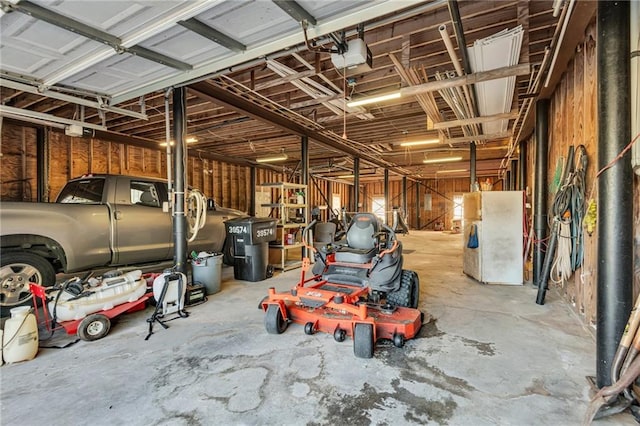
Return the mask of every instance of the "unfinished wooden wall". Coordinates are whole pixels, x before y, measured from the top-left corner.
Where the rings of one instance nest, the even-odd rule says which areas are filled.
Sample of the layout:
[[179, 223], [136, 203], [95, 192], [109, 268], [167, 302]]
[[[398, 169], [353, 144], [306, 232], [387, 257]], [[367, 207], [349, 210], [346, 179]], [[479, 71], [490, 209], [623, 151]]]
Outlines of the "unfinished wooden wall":
[[[584, 40], [578, 47], [574, 56], [550, 100], [548, 169], [548, 206], [552, 206], [559, 174], [568, 155], [569, 147], [585, 146], [588, 157], [588, 166], [586, 176], [586, 193], [584, 197], [597, 199], [597, 188], [594, 184], [597, 165], [597, 137], [596, 86], [597, 82], [596, 69], [596, 26], [595, 19], [586, 31]], [[584, 244], [584, 257], [583, 264], [566, 283], [559, 284], [565, 297], [583, 317], [586, 324], [595, 324], [596, 318], [597, 229], [591, 236], [585, 231]], [[534, 143], [530, 143], [529, 150], [532, 157], [535, 150]], [[639, 198], [636, 190], [635, 206]], [[550, 211], [549, 218], [553, 218]]]
[[5, 122], [2, 128], [0, 166], [1, 175], [0, 188], [0, 200], [24, 200], [31, 201], [37, 199], [36, 166], [36, 129], [28, 127], [16, 126]]
[[[447, 230], [452, 228], [453, 212], [453, 196], [470, 191], [470, 178], [445, 178], [443, 179], [429, 179], [418, 181], [407, 181], [407, 218], [408, 226], [413, 229], [425, 229], [432, 230], [437, 229], [441, 226]], [[361, 211], [371, 211], [373, 198], [384, 196], [384, 181], [363, 183], [361, 191], [362, 206]], [[389, 206], [387, 206], [388, 224], [392, 219], [391, 212], [393, 206], [402, 206], [402, 180], [389, 180]], [[431, 196], [431, 209], [427, 210], [427, 196]], [[497, 176], [487, 178], [493, 182], [497, 182]], [[419, 192], [419, 199], [416, 197]]]
[[[150, 149], [92, 138], [81, 138], [69, 137], [58, 131], [47, 131], [45, 139], [48, 169], [46, 196], [52, 202], [69, 179], [90, 173], [120, 174], [166, 178], [166, 155], [162, 148]], [[0, 201], [37, 201], [36, 166], [36, 129], [4, 122], [1, 135], [2, 140], [0, 162]], [[187, 160], [187, 181], [190, 186], [200, 189], [207, 197], [214, 198], [219, 205], [249, 212], [251, 199], [250, 167], [206, 159], [191, 155]], [[324, 204], [323, 194], [328, 195], [330, 185], [332, 195], [340, 195], [342, 205], [348, 205], [350, 185], [315, 178], [316, 184], [310, 182], [307, 197], [310, 206]], [[256, 184], [275, 182], [299, 182], [299, 177], [292, 177], [287, 173], [264, 169], [257, 169]], [[328, 219], [328, 212], [323, 214], [323, 220]]]

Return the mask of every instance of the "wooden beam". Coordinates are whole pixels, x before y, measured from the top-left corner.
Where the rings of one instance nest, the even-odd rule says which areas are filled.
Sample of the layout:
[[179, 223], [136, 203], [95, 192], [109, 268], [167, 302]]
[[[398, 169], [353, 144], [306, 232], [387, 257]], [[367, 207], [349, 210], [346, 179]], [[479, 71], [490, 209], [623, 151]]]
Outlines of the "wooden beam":
[[518, 115], [518, 111], [512, 111], [510, 112], [478, 117], [466, 119], [454, 120], [444, 122], [434, 123], [434, 129], [437, 130], [467, 125], [472, 124], [477, 124], [501, 120], [508, 119], [515, 119]]
[[499, 133], [486, 135], [469, 136], [454, 138], [447, 139], [443, 142], [446, 144], [450, 144], [467, 143], [474, 141], [484, 141], [500, 139], [506, 139], [512, 136], [511, 132], [503, 132]]
[[268, 88], [280, 85], [284, 83], [287, 83], [304, 78], [309, 77], [316, 75], [315, 70], [307, 70], [309, 71], [304, 71], [294, 74], [289, 75], [279, 78], [258, 84], [255, 85], [255, 91], [257, 91]]
[[316, 105], [338, 99], [343, 99], [344, 95], [341, 93], [339, 94], [312, 99], [291, 104], [289, 108], [294, 109], [306, 107]]
[[531, 64], [520, 64], [513, 66], [500, 68], [466, 75], [449, 79], [428, 82], [423, 84], [399, 89], [402, 96], [413, 96], [417, 94], [438, 91], [443, 89], [456, 87], [513, 76], [527, 75], [531, 72]]

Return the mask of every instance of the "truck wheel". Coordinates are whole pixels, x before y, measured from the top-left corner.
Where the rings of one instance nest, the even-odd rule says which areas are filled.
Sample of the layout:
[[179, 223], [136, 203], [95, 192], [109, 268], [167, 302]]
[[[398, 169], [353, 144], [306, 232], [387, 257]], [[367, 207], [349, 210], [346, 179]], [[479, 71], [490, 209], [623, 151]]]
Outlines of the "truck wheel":
[[419, 277], [414, 271], [408, 270], [403, 270], [401, 276], [401, 282], [400, 287], [397, 291], [391, 292], [387, 294], [387, 302], [393, 305], [402, 307], [417, 308], [419, 301]]
[[0, 260], [1, 264], [0, 271], [0, 308], [2, 316], [9, 315], [9, 310], [14, 307], [30, 303], [31, 301], [31, 294], [29, 288], [30, 282], [39, 284], [46, 287], [55, 284], [55, 272], [53, 266], [44, 258], [36, 254], [25, 252], [10, 252], [3, 253]]

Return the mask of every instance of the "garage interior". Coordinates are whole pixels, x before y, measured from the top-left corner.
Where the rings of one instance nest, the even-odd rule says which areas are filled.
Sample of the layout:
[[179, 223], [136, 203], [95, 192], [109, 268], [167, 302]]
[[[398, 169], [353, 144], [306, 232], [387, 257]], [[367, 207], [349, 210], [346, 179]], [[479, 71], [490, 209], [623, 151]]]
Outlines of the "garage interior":
[[[273, 216], [274, 183], [305, 185], [303, 217], [308, 224], [314, 207], [321, 222], [341, 213], [375, 212], [390, 226], [401, 218], [409, 231], [398, 236], [404, 246], [404, 266], [420, 276], [420, 310], [426, 315], [420, 333], [400, 348], [379, 340], [372, 359], [354, 358], [349, 338], [341, 344], [325, 333], [307, 335], [294, 323], [280, 336], [267, 335], [258, 305], [270, 286], [285, 292], [299, 281], [301, 251], [269, 250], [269, 263], [277, 266], [274, 277], [254, 283], [236, 279], [232, 266], [222, 267], [222, 289], [204, 304], [187, 308], [191, 316], [172, 321], [145, 340], [151, 308], [117, 318], [108, 337], [62, 349], [41, 348], [34, 360], [2, 366], [2, 422], [58, 423], [212, 424], [578, 424], [584, 420], [595, 389], [611, 385], [611, 364], [640, 288], [637, 247], [640, 236], [638, 153], [638, 2], [546, 1], [284, 1], [84, 2], [65, 0], [42, 2], [0, 0], [1, 202], [53, 202], [68, 180], [93, 173], [175, 179], [175, 184], [197, 188], [219, 205], [260, 217]], [[520, 285], [485, 284], [462, 270], [470, 231], [464, 219], [464, 194], [476, 192], [519, 192], [524, 200]], [[581, 260], [563, 276], [545, 277], [545, 254], [554, 240], [554, 208], [568, 164], [580, 170], [583, 205]], [[621, 413], [609, 412], [593, 424], [634, 424], [633, 406]], [[61, 346], [76, 339], [63, 334], [41, 346]], [[516, 249], [504, 247], [486, 255], [499, 259]], [[549, 286], [546, 299], [540, 300], [540, 286]], [[285, 268], [288, 254], [297, 262]]]

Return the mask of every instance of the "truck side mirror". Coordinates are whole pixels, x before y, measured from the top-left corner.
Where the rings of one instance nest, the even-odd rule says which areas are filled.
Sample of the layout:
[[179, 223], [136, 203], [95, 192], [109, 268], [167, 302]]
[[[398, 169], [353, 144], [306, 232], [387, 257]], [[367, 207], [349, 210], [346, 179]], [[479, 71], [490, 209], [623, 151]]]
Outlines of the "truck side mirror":
[[170, 212], [169, 211], [169, 203], [168, 201], [164, 201], [162, 204], [162, 211], [166, 213]]

